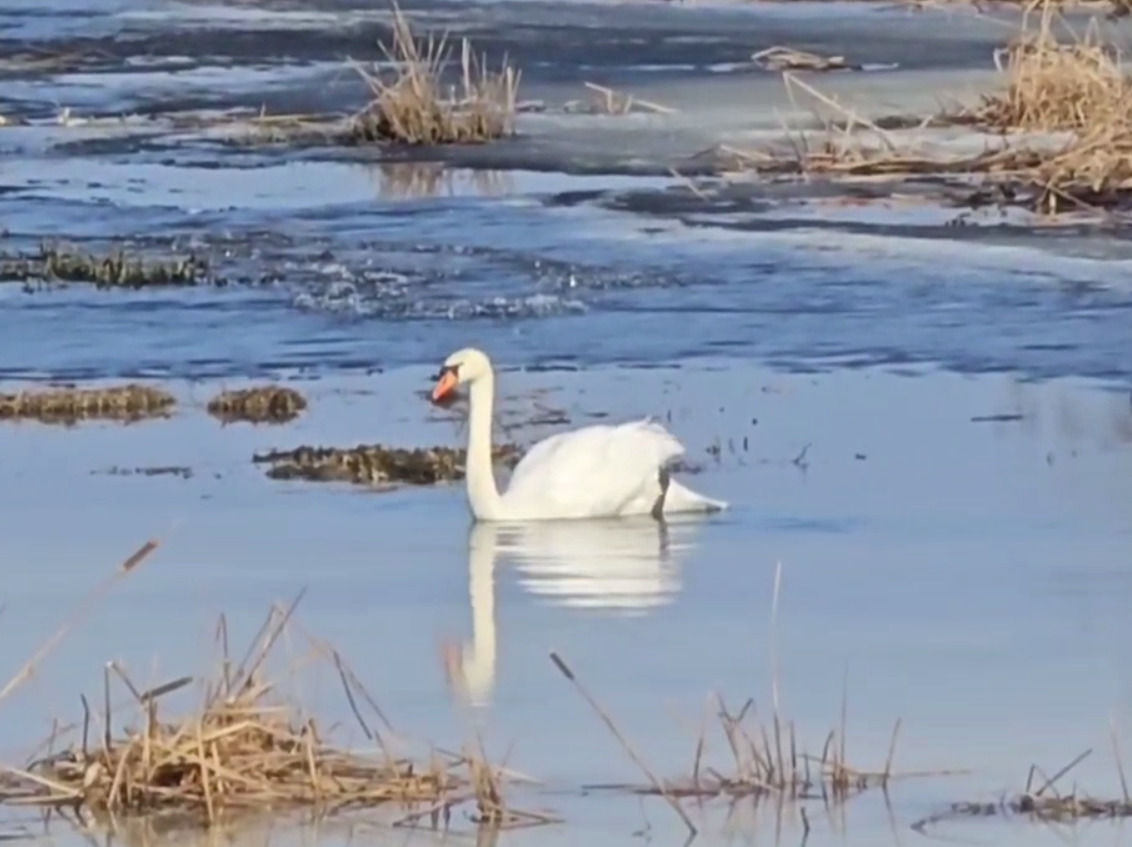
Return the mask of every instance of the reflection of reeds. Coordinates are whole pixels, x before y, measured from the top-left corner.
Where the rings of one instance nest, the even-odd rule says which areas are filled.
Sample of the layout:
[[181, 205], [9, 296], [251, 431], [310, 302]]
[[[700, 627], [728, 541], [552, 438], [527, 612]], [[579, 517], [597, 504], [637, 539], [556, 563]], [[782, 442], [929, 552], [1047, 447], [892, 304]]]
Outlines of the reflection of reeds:
[[464, 169], [456, 170], [439, 162], [382, 162], [373, 168], [378, 190], [382, 196], [404, 199], [424, 199], [442, 196], [454, 196], [460, 192], [462, 183], [481, 196], [499, 196], [512, 192], [512, 175], [506, 171], [481, 169]]
[[360, 143], [389, 141], [411, 144], [481, 143], [510, 134], [516, 109], [520, 73], [504, 60], [497, 71], [489, 70], [485, 58], [476, 58], [466, 37], [461, 40], [459, 86], [449, 86], [446, 94], [443, 73], [452, 55], [446, 37], [431, 36], [419, 43], [401, 10], [394, 4], [393, 35], [392, 45], [380, 45], [385, 57], [397, 69], [391, 77], [355, 66], [370, 88], [372, 99], [368, 106], [355, 117], [353, 135]]

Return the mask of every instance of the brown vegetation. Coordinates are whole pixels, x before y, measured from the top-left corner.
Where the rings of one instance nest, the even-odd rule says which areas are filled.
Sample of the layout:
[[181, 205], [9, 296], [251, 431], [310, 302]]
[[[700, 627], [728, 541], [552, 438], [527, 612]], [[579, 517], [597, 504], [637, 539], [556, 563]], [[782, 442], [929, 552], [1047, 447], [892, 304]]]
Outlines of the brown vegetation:
[[418, 43], [402, 11], [394, 4], [392, 45], [380, 45], [386, 59], [395, 65], [397, 71], [391, 75], [358, 67], [372, 94], [372, 101], [354, 118], [352, 135], [356, 142], [393, 142], [407, 144], [458, 144], [481, 143], [512, 134], [521, 74], [503, 59], [498, 71], [489, 70], [485, 56], [477, 59], [466, 37], [460, 43], [460, 75], [457, 87], [448, 85], [443, 76], [453, 53], [446, 37], [431, 36]]
[[174, 397], [166, 391], [148, 386], [129, 384], [124, 386], [93, 389], [61, 388], [20, 392], [12, 394], [0, 394], [0, 419], [32, 419], [47, 423], [72, 424], [84, 419], [110, 419], [130, 422], [145, 418], [167, 416], [175, 402]]
[[[141, 691], [117, 662], [107, 664], [103, 696], [103, 729], [94, 737], [90, 710], [84, 697], [84, 715], [66, 749], [45, 755], [21, 770], [9, 769], [10, 777], [0, 789], [0, 798], [8, 803], [65, 809], [77, 807], [102, 820], [157, 813], [176, 814], [181, 821], [211, 824], [245, 814], [308, 808], [323, 814], [387, 806], [399, 810], [394, 824], [414, 824], [423, 818], [447, 828], [452, 808], [467, 803], [476, 804], [475, 822], [497, 828], [550, 822], [549, 816], [510, 810], [502, 799], [503, 771], [487, 764], [480, 752], [459, 755], [437, 753], [425, 762], [395, 754], [375, 722], [389, 725], [377, 704], [337, 652], [293, 623], [298, 598], [286, 610], [274, 606], [241, 660], [229, 654], [226, 620], [221, 616], [216, 631], [222, 654], [215, 674], [204, 683], [201, 706], [173, 719], [161, 719], [158, 708], [166, 698], [194, 682], [189, 675]], [[340, 680], [345, 700], [373, 749], [357, 751], [331, 745], [328, 733], [292, 699], [279, 694], [279, 685], [267, 677], [268, 662], [277, 644], [294, 634], [300, 636], [315, 657], [329, 664]], [[138, 724], [116, 732], [111, 695], [112, 673], [135, 702]], [[362, 707], [372, 714], [367, 722]]]
[[207, 261], [194, 255], [183, 258], [147, 261], [140, 257], [129, 257], [124, 249], [118, 248], [102, 256], [44, 244], [36, 255], [0, 257], [0, 278], [27, 282], [36, 280], [92, 283], [99, 288], [137, 288], [167, 286], [189, 286], [211, 281]]
[[[396, 448], [375, 444], [344, 448], [330, 448], [303, 446], [292, 450], [276, 451], [255, 455], [252, 462], [272, 464], [266, 475], [275, 479], [304, 479], [314, 481], [340, 481], [385, 487], [403, 484], [428, 485], [462, 479], [464, 475], [465, 450], [440, 446], [425, 448]], [[522, 454], [516, 445], [505, 444], [494, 447], [495, 460], [513, 468]]]
[[210, 414], [225, 422], [244, 421], [256, 423], [268, 422], [273, 423], [282, 423], [295, 419], [307, 406], [307, 402], [301, 394], [293, 389], [272, 385], [253, 388], [223, 391], [209, 402], [207, 409]]
[[[1116, 48], [1102, 43], [1095, 25], [1082, 37], [1058, 38], [1059, 12], [1055, 0], [1043, 0], [1036, 27], [1026, 14], [1018, 37], [997, 59], [1003, 78], [1002, 91], [985, 95], [977, 108], [923, 118], [871, 122], [789, 73], [784, 73], [784, 81], [840, 115], [838, 122], [828, 121], [825, 137], [815, 140], [805, 133], [794, 133], [786, 149], [752, 150], [723, 149], [737, 169], [776, 174], [824, 175], [842, 178], [906, 178], [916, 176], [939, 176], [960, 179], [982, 178], [983, 188], [967, 195], [973, 205], [989, 202], [1026, 205], [1041, 212], [1087, 211], [1105, 218], [1131, 201], [1132, 193], [1132, 88]], [[950, 124], [972, 125], [997, 136], [982, 151], [955, 153], [931, 151], [883, 128], [881, 124], [912, 130]]]

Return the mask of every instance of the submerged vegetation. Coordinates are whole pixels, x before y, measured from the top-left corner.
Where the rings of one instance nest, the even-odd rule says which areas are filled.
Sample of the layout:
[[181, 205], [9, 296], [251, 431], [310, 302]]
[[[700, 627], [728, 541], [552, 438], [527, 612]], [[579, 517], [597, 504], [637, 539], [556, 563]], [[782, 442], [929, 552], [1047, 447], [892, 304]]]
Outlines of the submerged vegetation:
[[400, 8], [394, 6], [392, 43], [380, 45], [385, 58], [396, 70], [391, 74], [356, 66], [369, 88], [373, 99], [353, 120], [352, 137], [358, 143], [391, 142], [406, 144], [464, 144], [485, 142], [512, 134], [521, 74], [504, 59], [496, 72], [489, 68], [485, 57], [476, 57], [467, 38], [460, 41], [459, 78], [455, 86], [446, 81], [445, 72], [452, 58], [452, 48], [447, 38], [430, 35], [426, 40], [417, 40]]
[[245, 421], [256, 423], [283, 423], [295, 419], [307, 406], [307, 401], [299, 392], [287, 387], [270, 385], [246, 389], [222, 391], [208, 403], [207, 409], [210, 414], [224, 422]]
[[[290, 450], [280, 450], [254, 455], [253, 462], [272, 464], [266, 475], [275, 479], [302, 479], [314, 481], [336, 481], [384, 487], [404, 484], [427, 485], [463, 479], [465, 471], [465, 450], [440, 446], [425, 448], [397, 448], [374, 444], [345, 448], [334, 448], [303, 446]], [[517, 445], [506, 444], [495, 447], [493, 456], [498, 463], [513, 467], [522, 455]]]
[[0, 394], [0, 419], [31, 419], [46, 423], [72, 424], [85, 419], [105, 419], [131, 421], [168, 415], [175, 403], [174, 397], [164, 390], [142, 385], [129, 384], [122, 386], [91, 389], [59, 388], [4, 394]]

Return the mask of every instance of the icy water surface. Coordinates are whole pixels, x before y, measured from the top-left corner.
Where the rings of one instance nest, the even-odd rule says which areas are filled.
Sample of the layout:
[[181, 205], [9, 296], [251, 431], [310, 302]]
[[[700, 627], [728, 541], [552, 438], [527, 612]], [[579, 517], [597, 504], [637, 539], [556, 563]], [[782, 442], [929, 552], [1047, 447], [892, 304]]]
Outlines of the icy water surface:
[[[821, 87], [885, 114], [984, 86], [1004, 24], [986, 17], [867, 4], [421, 3], [408, 8], [421, 25], [442, 24], [523, 65], [524, 95], [544, 108], [521, 115], [517, 139], [465, 150], [383, 150], [259, 142], [243, 128], [204, 126], [226, 110], [349, 112], [363, 101], [345, 58], [372, 56], [389, 14], [357, 2], [47, 2], [1, 8], [0, 249], [8, 258], [36, 252], [45, 239], [100, 254], [123, 245], [142, 256], [204, 256], [219, 285], [130, 291], [0, 280], [0, 392], [55, 382], [154, 381], [179, 395], [175, 417], [131, 426], [0, 424], [0, 553], [9, 570], [0, 602], [0, 674], [20, 666], [87, 590], [149, 536], [164, 542], [154, 559], [102, 601], [0, 713], [0, 747], [13, 762], [101, 688], [104, 663], [115, 658], [148, 682], [208, 667], [217, 614], [226, 613], [237, 644], [252, 635], [269, 605], [305, 590], [299, 620], [350, 658], [403, 738], [455, 748], [481, 730], [489, 752], [543, 782], [519, 790], [515, 803], [561, 815], [563, 824], [500, 837], [511, 844], [683, 843], [683, 824], [663, 802], [590, 787], [645, 779], [548, 658], [557, 650], [659, 775], [687, 779], [712, 692], [768, 713], [776, 654], [781, 708], [815, 756], [839, 718], [846, 680], [849, 762], [881, 770], [898, 719], [895, 772], [956, 772], [906, 779], [833, 810], [806, 803], [809, 833], [796, 807], [686, 803], [706, 843], [906, 844], [937, 837], [1000, 844], [1125, 843], [1119, 823], [1055, 827], [996, 817], [913, 825], [960, 802], [1022, 790], [1032, 763], [1052, 774], [1086, 748], [1093, 751], [1058, 787], [1119, 797], [1109, 723], [1132, 738], [1128, 554], [1132, 551], [1132, 255], [1118, 230], [1048, 226], [1019, 210], [971, 212], [924, 183], [893, 189], [736, 181], [706, 199], [688, 185], [713, 143], [754, 144], [796, 111], [776, 77], [751, 66], [750, 53], [782, 42], [887, 69], [823, 77]], [[733, 505], [708, 519], [471, 527], [460, 485], [383, 491], [266, 478], [253, 453], [303, 444], [461, 444], [463, 429], [421, 396], [444, 356], [469, 342], [490, 351], [500, 373], [496, 436], [524, 443], [567, 427], [655, 414], [688, 446], [686, 484]], [[280, 377], [309, 397], [309, 412], [284, 427], [219, 426], [203, 409], [215, 390]], [[208, 837], [248, 843], [430, 840], [368, 822], [293, 829], [281, 822]], [[593, 116], [565, 110], [587, 81], [611, 84], [677, 108], [673, 115]], [[299, 695], [332, 719], [349, 720], [331, 673]], [[118, 836], [141, 845], [196, 838], [136, 827]], [[714, 728], [703, 761], [726, 772], [731, 756]], [[0, 836], [43, 831], [31, 815], [10, 814]], [[82, 837], [57, 824], [46, 837], [70, 847]], [[782, 578], [776, 628], [770, 625], [776, 567]]]

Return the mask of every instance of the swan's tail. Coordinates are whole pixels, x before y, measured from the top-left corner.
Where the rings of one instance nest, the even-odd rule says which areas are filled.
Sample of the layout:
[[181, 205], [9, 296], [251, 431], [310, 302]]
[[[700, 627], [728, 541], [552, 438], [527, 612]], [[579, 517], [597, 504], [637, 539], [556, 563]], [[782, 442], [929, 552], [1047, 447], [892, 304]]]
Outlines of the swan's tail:
[[720, 511], [728, 508], [728, 503], [701, 495], [687, 488], [675, 479], [670, 479], [664, 501], [663, 512], [667, 513], [686, 512], [709, 512]]

